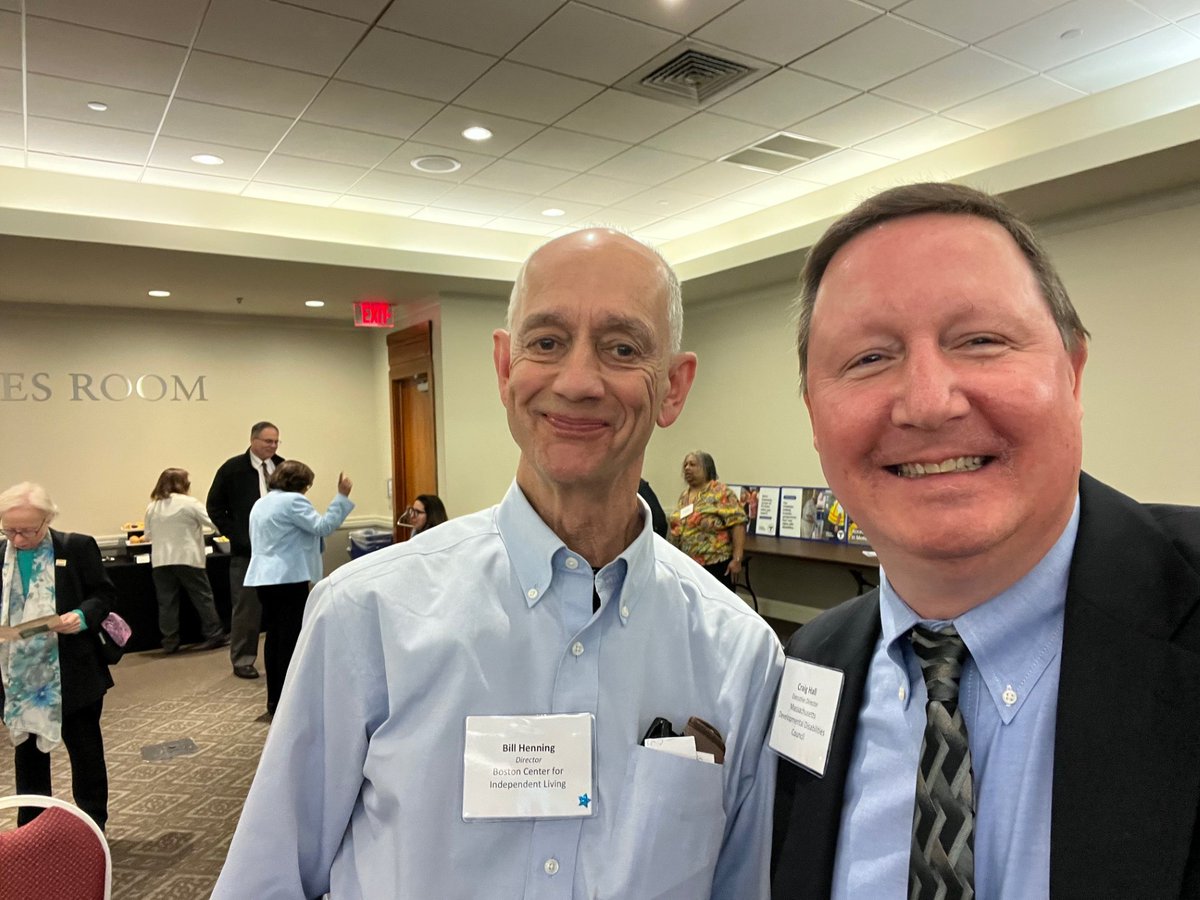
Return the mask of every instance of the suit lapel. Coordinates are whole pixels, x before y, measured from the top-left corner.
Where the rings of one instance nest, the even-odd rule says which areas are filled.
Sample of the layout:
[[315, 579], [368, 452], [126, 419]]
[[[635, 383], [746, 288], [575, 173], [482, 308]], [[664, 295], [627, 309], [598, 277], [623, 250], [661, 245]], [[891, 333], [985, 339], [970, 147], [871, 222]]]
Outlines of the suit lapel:
[[822, 779], [781, 758], [778, 763], [772, 896], [776, 898], [823, 900], [829, 897], [846, 782], [869, 665], [880, 631], [878, 590], [845, 603], [799, 631], [786, 646], [787, 656], [842, 670], [845, 677], [832, 736], [829, 761]]
[[1152, 517], [1136, 503], [1084, 476], [1081, 482], [1081, 518], [1068, 589], [1055, 738], [1051, 844], [1051, 896], [1178, 897], [1192, 842], [1200, 793], [1200, 769], [1195, 765], [1200, 742], [1200, 664], [1195, 654], [1177, 646], [1171, 639], [1194, 612], [1200, 595], [1200, 577], [1178, 553]]

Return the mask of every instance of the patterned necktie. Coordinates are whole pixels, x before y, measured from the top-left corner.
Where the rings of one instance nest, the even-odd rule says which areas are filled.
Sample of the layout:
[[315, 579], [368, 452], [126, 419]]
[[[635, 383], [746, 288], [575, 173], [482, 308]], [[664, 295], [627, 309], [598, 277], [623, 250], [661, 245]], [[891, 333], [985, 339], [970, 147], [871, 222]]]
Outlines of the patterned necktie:
[[927, 688], [926, 720], [917, 778], [910, 860], [909, 900], [971, 900], [974, 896], [974, 802], [973, 779], [967, 733], [958, 702], [960, 675], [969, 653], [963, 641], [952, 628], [937, 632], [916, 625], [910, 636]]
[[268, 491], [268, 486], [270, 474], [268, 470], [267, 462], [265, 460], [260, 462], [261, 469], [262, 481], [260, 485], [260, 496], [265, 496]]

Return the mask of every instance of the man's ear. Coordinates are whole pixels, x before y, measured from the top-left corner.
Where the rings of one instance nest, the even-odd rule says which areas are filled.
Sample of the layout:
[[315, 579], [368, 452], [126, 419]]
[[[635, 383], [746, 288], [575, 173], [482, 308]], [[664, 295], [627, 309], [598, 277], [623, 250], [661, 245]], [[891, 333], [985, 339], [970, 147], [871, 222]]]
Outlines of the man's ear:
[[493, 353], [494, 363], [497, 375], [499, 393], [502, 404], [506, 406], [507, 388], [509, 380], [511, 364], [511, 336], [509, 332], [503, 329], [496, 329], [493, 333]]
[[673, 355], [668, 370], [668, 389], [660, 407], [656, 421], [660, 427], [667, 427], [674, 423], [680, 415], [696, 374], [698, 364], [696, 354], [690, 351]]
[[813, 434], [812, 443], [814, 448], [819, 456], [820, 452], [813, 415], [812, 406], [807, 388], [806, 386], [802, 392], [802, 397], [807, 410], [810, 422], [810, 429]]

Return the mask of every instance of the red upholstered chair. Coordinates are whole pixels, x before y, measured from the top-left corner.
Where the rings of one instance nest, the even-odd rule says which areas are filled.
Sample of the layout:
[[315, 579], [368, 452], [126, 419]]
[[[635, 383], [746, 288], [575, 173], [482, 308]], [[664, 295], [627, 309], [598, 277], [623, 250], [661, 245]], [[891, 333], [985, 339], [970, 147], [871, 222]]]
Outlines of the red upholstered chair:
[[0, 809], [39, 805], [46, 810], [30, 823], [0, 832], [0, 900], [108, 900], [111, 896], [111, 856], [104, 834], [88, 815], [72, 804], [55, 798], [39, 795], [16, 795], [0, 798]]

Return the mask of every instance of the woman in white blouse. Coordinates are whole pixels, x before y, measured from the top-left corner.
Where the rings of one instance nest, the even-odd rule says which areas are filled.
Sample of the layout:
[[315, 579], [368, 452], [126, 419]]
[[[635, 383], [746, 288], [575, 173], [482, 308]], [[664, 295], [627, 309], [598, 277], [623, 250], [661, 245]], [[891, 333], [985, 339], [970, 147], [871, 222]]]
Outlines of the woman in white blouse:
[[230, 642], [217, 613], [205, 566], [204, 533], [216, 530], [203, 504], [189, 495], [190, 481], [188, 471], [178, 468], [168, 468], [162, 472], [151, 495], [152, 500], [144, 516], [145, 534], [151, 545], [152, 574], [157, 596], [162, 647], [168, 654], [176, 652], [180, 647], [179, 624], [180, 592], [185, 593], [199, 615], [204, 640], [199, 649], [206, 650], [225, 646]]

